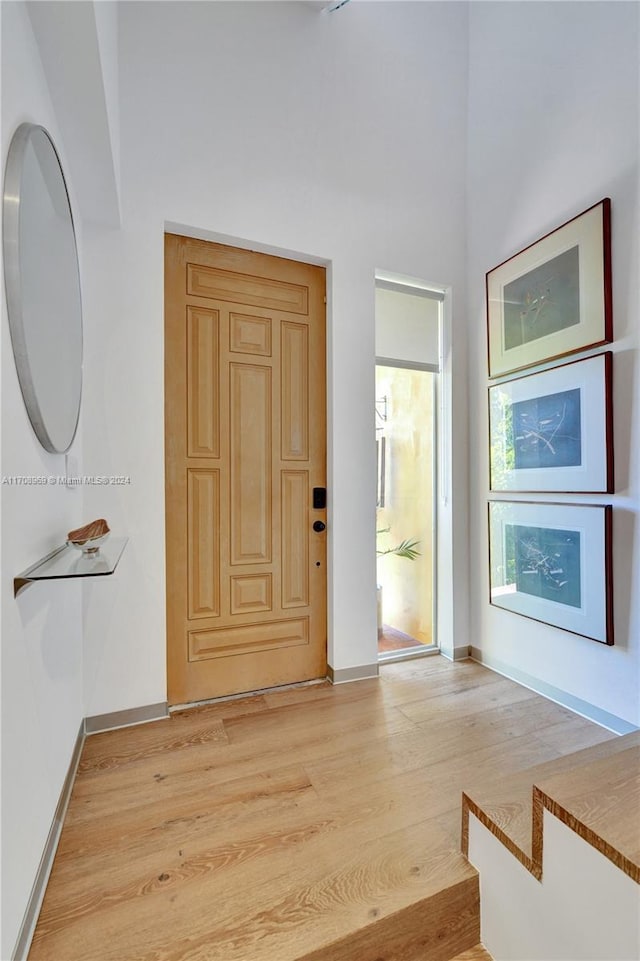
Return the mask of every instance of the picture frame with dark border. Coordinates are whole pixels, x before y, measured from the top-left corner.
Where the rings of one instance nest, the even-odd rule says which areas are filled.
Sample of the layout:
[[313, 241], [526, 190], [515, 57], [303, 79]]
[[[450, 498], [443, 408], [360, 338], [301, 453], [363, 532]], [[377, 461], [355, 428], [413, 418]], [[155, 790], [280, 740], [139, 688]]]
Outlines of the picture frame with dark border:
[[611, 540], [612, 508], [608, 505], [598, 505], [495, 500], [489, 502], [490, 605], [607, 645], [613, 645], [613, 585]]
[[599, 202], [486, 273], [489, 378], [495, 378], [613, 341], [611, 262], [611, 203], [608, 197]]
[[614, 493], [614, 477], [612, 397], [612, 351], [592, 356], [489, 386], [489, 433], [490, 491], [597, 493]]

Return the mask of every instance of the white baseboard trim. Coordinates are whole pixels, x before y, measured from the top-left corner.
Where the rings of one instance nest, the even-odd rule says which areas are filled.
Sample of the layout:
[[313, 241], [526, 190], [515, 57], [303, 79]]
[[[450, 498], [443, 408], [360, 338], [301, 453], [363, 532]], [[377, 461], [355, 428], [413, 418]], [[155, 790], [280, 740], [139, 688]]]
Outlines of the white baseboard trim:
[[453, 661], [465, 660], [471, 658], [472, 654], [472, 649], [470, 645], [464, 645], [466, 646], [454, 648], [453, 655]]
[[49, 879], [73, 786], [85, 739], [84, 719], [80, 725], [69, 766], [44, 849], [36, 874], [14, 950], [10, 961], [26, 961]]
[[440, 649], [439, 653], [449, 661], [454, 662], [468, 659], [472, 657], [471, 653], [472, 649], [470, 645], [464, 645], [464, 646], [451, 649]]
[[361, 665], [349, 668], [339, 669], [335, 669], [330, 665], [327, 666], [327, 677], [333, 685], [337, 684], [366, 679], [375, 678], [379, 677], [379, 666], [377, 662], [376, 663], [367, 665]]
[[167, 718], [169, 717], [167, 701], [133, 708], [85, 718], [84, 725], [85, 734], [89, 735], [109, 730]]
[[478, 647], [471, 647], [471, 658], [486, 667], [526, 687], [588, 719], [618, 734], [623, 735], [637, 731], [639, 728], [629, 722], [542, 680], [504, 663], [497, 659], [485, 654]]

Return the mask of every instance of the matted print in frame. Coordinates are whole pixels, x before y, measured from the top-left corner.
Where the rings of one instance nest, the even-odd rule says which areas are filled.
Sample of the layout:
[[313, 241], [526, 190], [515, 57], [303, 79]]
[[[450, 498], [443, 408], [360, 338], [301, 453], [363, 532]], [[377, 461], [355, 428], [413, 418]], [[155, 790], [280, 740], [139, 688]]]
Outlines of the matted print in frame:
[[488, 272], [486, 278], [489, 367], [489, 377], [494, 378], [612, 341], [610, 200], [606, 198]]
[[612, 507], [608, 506], [540, 503], [501, 500], [489, 502], [490, 603], [497, 607], [608, 645], [613, 645], [611, 530]]
[[613, 493], [612, 352], [608, 351], [583, 360], [574, 361], [497, 384], [489, 388], [490, 464], [490, 487], [492, 491]]

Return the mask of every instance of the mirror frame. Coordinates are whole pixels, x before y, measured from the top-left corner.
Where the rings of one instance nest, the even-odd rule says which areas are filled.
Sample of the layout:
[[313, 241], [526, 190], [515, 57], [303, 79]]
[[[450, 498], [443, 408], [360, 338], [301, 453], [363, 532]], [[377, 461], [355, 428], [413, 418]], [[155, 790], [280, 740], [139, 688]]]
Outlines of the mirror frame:
[[[7, 307], [12, 346], [20, 387], [29, 419], [40, 444], [49, 452], [63, 454], [69, 450], [76, 436], [79, 420], [83, 387], [83, 333], [82, 300], [76, 233], [66, 180], [57, 150], [51, 136], [43, 126], [24, 122], [15, 131], [8, 150], [5, 172], [3, 202], [3, 254]], [[32, 137], [39, 130], [48, 140], [57, 164], [66, 199], [72, 236], [78, 293], [80, 340], [80, 382], [75, 420], [67, 447], [59, 448], [51, 438], [47, 424], [47, 412], [41, 409], [34, 383], [25, 333], [25, 320], [22, 307], [22, 287], [20, 253], [20, 209], [23, 190], [23, 174], [25, 154]]]

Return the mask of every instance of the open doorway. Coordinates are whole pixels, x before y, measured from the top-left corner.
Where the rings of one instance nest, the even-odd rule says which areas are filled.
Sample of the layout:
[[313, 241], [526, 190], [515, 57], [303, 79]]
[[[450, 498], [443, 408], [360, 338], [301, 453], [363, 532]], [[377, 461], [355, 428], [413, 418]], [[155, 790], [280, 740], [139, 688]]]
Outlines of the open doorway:
[[435, 599], [436, 551], [436, 493], [439, 338], [441, 295], [429, 290], [376, 281], [376, 391], [375, 416], [377, 463], [376, 547], [377, 551], [378, 652], [380, 660], [389, 660], [437, 650]]

